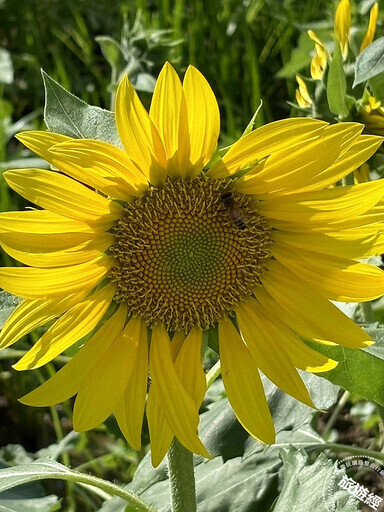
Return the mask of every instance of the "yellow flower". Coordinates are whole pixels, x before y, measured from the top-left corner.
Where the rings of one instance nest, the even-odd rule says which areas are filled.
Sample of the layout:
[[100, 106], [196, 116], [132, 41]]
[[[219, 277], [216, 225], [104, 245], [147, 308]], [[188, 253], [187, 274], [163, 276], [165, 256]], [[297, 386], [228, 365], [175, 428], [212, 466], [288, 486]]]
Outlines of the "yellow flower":
[[349, 0], [341, 0], [336, 10], [334, 24], [334, 33], [336, 37], [340, 44], [342, 55], [344, 59], [348, 56], [348, 48], [349, 36], [351, 24], [351, 9]]
[[382, 136], [384, 135], [384, 109], [381, 105], [381, 102], [374, 97], [369, 95], [368, 101], [363, 104], [360, 113], [360, 120], [364, 123], [366, 132], [369, 133]]
[[384, 294], [384, 272], [358, 260], [383, 251], [382, 227], [384, 182], [379, 181], [332, 189], [328, 187], [360, 166], [379, 148], [381, 138], [361, 134], [363, 126], [352, 122], [333, 125], [307, 118], [294, 118], [273, 122], [242, 137], [214, 164], [205, 170], [215, 150], [219, 132], [219, 109], [208, 83], [194, 67], [189, 66], [182, 85], [174, 69], [167, 62], [159, 76], [148, 115], [127, 78], [122, 80], [116, 95], [116, 122], [124, 150], [98, 140], [74, 139], [56, 133], [33, 131], [20, 134], [19, 139], [61, 172], [35, 169], [13, 170], [4, 173], [9, 186], [39, 208], [30, 211], [0, 213], [0, 242], [6, 252], [28, 266], [0, 269], [0, 287], [24, 298], [1, 331], [0, 346], [4, 349], [29, 332], [53, 320], [51, 326], [15, 366], [16, 370], [37, 369], [92, 332], [78, 354], [49, 380], [21, 399], [22, 403], [37, 406], [53, 405], [77, 394], [73, 416], [74, 428], [80, 432], [93, 428], [114, 412], [127, 441], [138, 450], [145, 402], [151, 439], [153, 464], [160, 463], [174, 436], [190, 451], [209, 456], [198, 436], [199, 411], [206, 387], [201, 358], [203, 331], [218, 323], [222, 377], [230, 403], [245, 430], [268, 444], [274, 442], [274, 427], [261, 382], [259, 370], [283, 390], [310, 406], [312, 401], [296, 368], [318, 373], [333, 368], [337, 364], [306, 345], [303, 339], [355, 348], [371, 345], [371, 338], [329, 301], [368, 301]]
[[309, 94], [305, 81], [298, 75], [296, 75], [296, 80], [299, 86], [296, 90], [296, 100], [299, 107], [304, 108], [309, 108], [312, 104], [312, 100]]
[[361, 53], [366, 47], [372, 43], [376, 31], [376, 27], [379, 9], [378, 3], [376, 2], [371, 9], [370, 14], [369, 23], [366, 34], [365, 34], [364, 38], [360, 47], [359, 53]]
[[327, 55], [325, 47], [321, 40], [320, 40], [312, 30], [308, 30], [308, 34], [311, 40], [315, 41], [315, 53], [313, 58], [312, 58], [310, 70], [312, 78], [316, 80], [321, 80], [322, 77], [327, 64]]

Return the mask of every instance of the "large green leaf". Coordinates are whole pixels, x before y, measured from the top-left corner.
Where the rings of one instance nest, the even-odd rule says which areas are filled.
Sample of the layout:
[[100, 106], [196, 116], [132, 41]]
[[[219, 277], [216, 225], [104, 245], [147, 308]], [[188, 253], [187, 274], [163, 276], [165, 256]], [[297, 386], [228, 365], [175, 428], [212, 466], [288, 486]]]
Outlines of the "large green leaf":
[[334, 54], [331, 62], [329, 68], [327, 83], [327, 97], [330, 111], [341, 118], [345, 118], [349, 112], [346, 95], [346, 80], [343, 65], [341, 52], [339, 43], [335, 40], [334, 50]]
[[309, 465], [307, 456], [305, 452], [292, 447], [287, 450], [283, 450], [281, 454], [284, 464], [283, 472], [284, 478], [283, 488], [277, 501], [273, 508], [273, 512], [307, 512], [312, 510], [318, 512], [329, 512], [332, 510], [339, 512], [359, 512], [359, 508], [357, 505], [357, 500], [344, 490], [338, 489], [333, 492], [331, 498], [332, 502], [332, 508], [327, 508], [328, 504], [324, 495], [326, 495], [325, 488], [332, 477], [335, 483], [339, 482], [345, 472], [336, 469], [331, 461], [322, 453], [313, 464]]
[[384, 388], [383, 384], [384, 366], [384, 328], [378, 329], [366, 329], [375, 341], [374, 345], [363, 350], [359, 350], [336, 346], [328, 346], [312, 343], [309, 344], [318, 351], [340, 362], [335, 369], [321, 374], [322, 377], [349, 391], [360, 395], [368, 400], [373, 401], [384, 406]]
[[383, 72], [384, 72], [384, 37], [381, 37], [365, 48], [365, 50], [356, 58], [355, 73], [355, 77], [353, 87]]
[[[19, 487], [8, 490], [4, 492], [0, 492], [0, 512], [23, 512], [27, 511], [34, 512], [52, 512], [60, 509], [59, 497], [52, 495], [46, 496], [44, 488], [39, 482], [32, 482]], [[10, 467], [8, 461], [12, 460], [21, 463], [31, 462], [31, 458], [22, 446], [18, 445], [9, 445], [0, 449], [0, 468], [3, 469]], [[4, 459], [5, 456], [8, 460], [7, 463]]]
[[56, 495], [45, 496], [44, 489], [41, 484], [34, 482], [15, 489], [9, 490], [0, 494], [0, 512], [53, 512], [61, 509], [59, 499]]
[[86, 485], [90, 488], [95, 487], [111, 495], [115, 495], [120, 496], [124, 499], [125, 507], [129, 504], [136, 512], [154, 512], [152, 508], [146, 504], [132, 493], [106, 480], [72, 470], [61, 464], [53, 460], [45, 459], [41, 459], [34, 462], [6, 468], [0, 469], [0, 497], [4, 492], [22, 485], [41, 480], [50, 479], [59, 479]]
[[42, 72], [46, 96], [44, 116], [47, 127], [51, 131], [77, 138], [87, 138], [101, 140], [112, 144], [118, 147], [122, 147], [117, 131], [116, 126], [114, 113], [95, 106], [89, 105], [66, 90], [42, 70]]
[[[279, 454], [280, 449], [289, 445], [308, 448], [317, 447], [325, 442], [308, 426], [314, 412], [311, 408], [298, 402], [281, 391], [268, 380], [263, 378], [266, 392], [277, 431], [276, 444], [270, 447], [258, 442], [247, 434], [238, 422], [223, 392], [222, 381], [216, 381], [207, 394], [213, 402], [208, 406], [208, 410], [201, 415], [200, 436], [214, 458], [208, 461], [201, 457], [195, 457], [195, 468], [198, 512], [266, 512], [278, 495], [278, 473], [282, 464]], [[132, 483], [128, 487], [147, 502], [152, 504], [161, 512], [170, 512], [169, 484], [165, 460], [156, 470], [152, 467], [149, 453], [139, 466]], [[318, 408], [327, 408], [335, 402], [339, 388], [314, 375], [303, 375]], [[101, 509], [104, 512], [124, 512], [124, 502], [120, 499], [114, 498], [105, 503]]]

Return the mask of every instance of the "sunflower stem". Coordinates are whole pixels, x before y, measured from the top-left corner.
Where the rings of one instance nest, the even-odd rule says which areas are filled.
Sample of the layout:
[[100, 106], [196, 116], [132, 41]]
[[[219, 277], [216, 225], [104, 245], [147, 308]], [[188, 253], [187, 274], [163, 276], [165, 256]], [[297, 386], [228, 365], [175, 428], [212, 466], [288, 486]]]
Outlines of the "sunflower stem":
[[196, 512], [196, 501], [195, 480], [193, 460], [193, 454], [184, 448], [175, 438], [167, 454], [170, 485], [172, 508], [172, 512]]

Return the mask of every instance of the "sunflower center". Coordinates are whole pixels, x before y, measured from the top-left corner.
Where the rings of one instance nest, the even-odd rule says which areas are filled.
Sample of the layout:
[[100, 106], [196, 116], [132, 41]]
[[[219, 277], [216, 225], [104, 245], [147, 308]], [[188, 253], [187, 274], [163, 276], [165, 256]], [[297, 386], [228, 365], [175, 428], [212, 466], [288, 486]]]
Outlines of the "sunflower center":
[[233, 310], [237, 303], [248, 294], [259, 281], [269, 255], [268, 247], [271, 242], [268, 226], [263, 218], [256, 213], [252, 197], [235, 192], [231, 180], [213, 180], [201, 176], [192, 180], [168, 179], [161, 188], [150, 188], [147, 194], [126, 204], [124, 215], [115, 226], [116, 241], [111, 250], [116, 261], [110, 277], [118, 284], [115, 299], [119, 302], [125, 301], [132, 314], [141, 316], [149, 324], [163, 323], [167, 329], [185, 331], [195, 325], [206, 328]]

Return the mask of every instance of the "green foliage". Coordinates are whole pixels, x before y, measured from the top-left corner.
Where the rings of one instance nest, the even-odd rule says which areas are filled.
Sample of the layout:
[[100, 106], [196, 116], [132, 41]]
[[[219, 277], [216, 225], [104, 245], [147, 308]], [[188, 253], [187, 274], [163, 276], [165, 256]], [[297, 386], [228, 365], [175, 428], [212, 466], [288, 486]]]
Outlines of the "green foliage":
[[0, 510], [8, 512], [52, 512], [60, 510], [61, 506], [58, 497], [54, 495], [45, 496], [44, 488], [39, 483], [34, 483], [26, 485], [19, 489], [12, 489], [0, 494]]
[[25, 464], [8, 468], [0, 469], [0, 492], [8, 491], [9, 489], [13, 489], [18, 486], [45, 479], [57, 479], [86, 484], [100, 489], [108, 494], [123, 496], [126, 503], [136, 507], [137, 512], [154, 512], [151, 508], [143, 503], [131, 493], [123, 490], [116, 485], [102, 479], [83, 474], [72, 470], [53, 460], [47, 459], [40, 459], [29, 464]]
[[290, 78], [301, 71], [309, 66], [311, 58], [311, 53], [313, 49], [313, 41], [311, 40], [306, 32], [301, 33], [296, 47], [292, 51], [290, 59], [286, 62], [284, 66], [278, 71], [277, 76], [280, 78]]
[[[273, 512], [286, 512], [291, 509], [297, 512], [307, 512], [310, 510], [316, 510], [316, 512], [327, 512], [330, 510], [324, 501], [324, 488], [331, 477], [335, 477], [335, 483], [339, 482], [345, 473], [341, 471], [336, 472], [332, 463], [324, 454], [320, 454], [313, 464], [308, 465], [308, 458], [304, 451], [292, 447], [281, 452], [284, 465], [284, 484], [276, 504], [273, 508]], [[348, 494], [339, 489], [332, 495], [332, 499], [337, 503], [337, 512], [357, 512], [360, 510], [357, 504], [357, 500]]]
[[[309, 425], [315, 412], [309, 407], [286, 395], [264, 377], [264, 384], [277, 433], [275, 445], [268, 447], [250, 437], [238, 422], [224, 394], [222, 381], [216, 382], [209, 391], [207, 398], [212, 400], [206, 412], [201, 415], [200, 437], [213, 457], [209, 462], [201, 457], [195, 457], [195, 468], [198, 511], [205, 512], [229, 512], [268, 511], [279, 494], [279, 473], [282, 467], [281, 450], [290, 446], [303, 447], [309, 450], [321, 447], [325, 443]], [[149, 453], [140, 464], [132, 482], [128, 487], [145, 501], [154, 505], [159, 512], [170, 512], [168, 473], [165, 460], [156, 470], [151, 466]], [[314, 375], [305, 374], [304, 378], [317, 406], [323, 408], [329, 407], [336, 401], [338, 388]], [[101, 510], [105, 512], [124, 512], [125, 503], [120, 499], [114, 498], [104, 504]]]
[[346, 98], [346, 80], [342, 60], [341, 50], [337, 40], [335, 40], [334, 50], [334, 54], [331, 62], [329, 68], [327, 83], [327, 97], [330, 111], [335, 114], [341, 119], [342, 119], [348, 116], [349, 110]]
[[384, 37], [381, 37], [369, 45], [356, 59], [355, 76], [353, 87], [370, 79], [384, 72]]
[[13, 311], [20, 303], [20, 299], [17, 297], [9, 293], [4, 291], [0, 291], [0, 330], [9, 316]]
[[366, 330], [372, 336], [376, 344], [363, 350], [357, 350], [339, 346], [328, 346], [311, 343], [311, 346], [318, 351], [339, 362], [338, 366], [331, 371], [321, 374], [324, 378], [345, 389], [384, 406], [384, 390], [383, 385], [384, 363], [384, 329], [377, 329], [371, 328]]
[[46, 95], [46, 100], [44, 113], [44, 117], [47, 128], [51, 131], [77, 138], [88, 138], [106, 141], [121, 148], [121, 143], [117, 133], [114, 115], [113, 113], [95, 106], [90, 106], [66, 90], [44, 72], [42, 73]]

